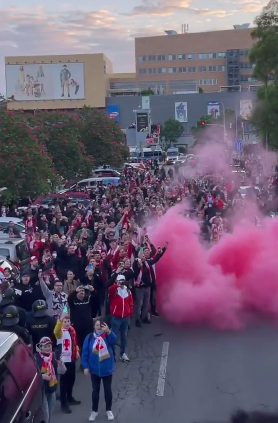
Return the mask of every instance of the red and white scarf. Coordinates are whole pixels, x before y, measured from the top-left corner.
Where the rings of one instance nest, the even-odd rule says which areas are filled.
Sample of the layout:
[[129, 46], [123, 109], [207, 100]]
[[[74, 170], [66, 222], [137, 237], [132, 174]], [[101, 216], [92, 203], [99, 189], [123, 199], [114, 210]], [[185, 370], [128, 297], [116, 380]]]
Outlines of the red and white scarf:
[[139, 286], [143, 285], [142, 282], [142, 276], [144, 263], [149, 273], [150, 279], [151, 281], [152, 279], [151, 270], [149, 265], [146, 260], [142, 265], [140, 269], [139, 275], [138, 276], [135, 282], [134, 281], [134, 286], [140, 287]]

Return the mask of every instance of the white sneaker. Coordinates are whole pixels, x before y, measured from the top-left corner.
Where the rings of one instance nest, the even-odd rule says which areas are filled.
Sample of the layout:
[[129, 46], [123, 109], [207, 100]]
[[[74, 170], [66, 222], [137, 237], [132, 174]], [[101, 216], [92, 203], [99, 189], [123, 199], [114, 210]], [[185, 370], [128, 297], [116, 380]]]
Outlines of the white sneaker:
[[125, 352], [123, 355], [122, 353], [122, 356], [120, 358], [121, 360], [126, 362], [130, 362], [130, 360], [126, 354]]
[[108, 411], [106, 412], [108, 421], [110, 421], [114, 420], [114, 416], [112, 412], [113, 411]]
[[89, 421], [92, 422], [94, 422], [95, 421], [97, 416], [98, 416], [98, 412], [92, 411], [89, 417]]

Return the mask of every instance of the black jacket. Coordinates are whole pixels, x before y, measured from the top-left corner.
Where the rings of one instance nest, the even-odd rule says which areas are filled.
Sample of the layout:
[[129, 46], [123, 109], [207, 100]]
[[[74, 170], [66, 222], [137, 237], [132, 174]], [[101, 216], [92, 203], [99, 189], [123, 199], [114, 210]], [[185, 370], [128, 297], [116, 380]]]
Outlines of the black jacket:
[[54, 317], [50, 316], [46, 315], [48, 316], [38, 317], [31, 317], [28, 321], [26, 325], [26, 327], [30, 334], [32, 338], [33, 346], [33, 351], [36, 352], [36, 344], [38, 344], [42, 337], [48, 337], [52, 339], [52, 341], [56, 342], [56, 339], [54, 335], [54, 329], [56, 324], [56, 320]]
[[141, 289], [142, 288], [154, 286], [156, 284], [156, 280], [155, 273], [152, 266], [159, 261], [162, 257], [166, 250], [167, 249], [163, 248], [161, 253], [158, 253], [154, 258], [145, 260], [147, 261], [148, 266], [143, 261], [142, 267], [141, 269], [138, 265], [138, 261], [136, 259], [133, 264], [134, 276], [135, 281], [138, 277], [141, 270], [142, 270], [141, 282], [139, 287], [135, 287]]
[[23, 285], [25, 284], [21, 283], [16, 286], [15, 291], [16, 297], [15, 301], [15, 305], [22, 308], [26, 311], [28, 312], [32, 311], [32, 306], [34, 302], [40, 299], [46, 300], [42, 292], [41, 288], [39, 284], [37, 285], [36, 283], [33, 287], [30, 283], [27, 285]]
[[99, 309], [99, 300], [97, 295], [95, 291], [94, 291], [87, 296], [86, 295], [83, 301], [81, 301], [77, 298], [76, 291], [73, 291], [68, 297], [68, 304], [70, 309], [70, 313], [71, 321], [75, 329], [83, 330], [88, 329], [92, 330], [93, 326], [92, 318], [95, 318]]

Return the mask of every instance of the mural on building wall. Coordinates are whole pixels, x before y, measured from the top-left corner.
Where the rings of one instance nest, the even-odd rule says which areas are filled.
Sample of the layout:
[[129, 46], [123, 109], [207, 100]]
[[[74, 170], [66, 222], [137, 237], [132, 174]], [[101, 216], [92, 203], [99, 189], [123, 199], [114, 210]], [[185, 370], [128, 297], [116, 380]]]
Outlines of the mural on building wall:
[[14, 96], [15, 101], [46, 100], [85, 99], [84, 78], [84, 63], [52, 63], [50, 64], [35, 64], [13, 65], [6, 65], [6, 91], [8, 97]]
[[249, 119], [251, 114], [252, 114], [253, 103], [252, 100], [248, 99], [250, 100], [240, 100], [240, 117], [241, 115], [242, 119], [247, 120]]
[[177, 103], [176, 101], [175, 106], [175, 120], [176, 120], [182, 123], [184, 122], [188, 122], [187, 104], [187, 102], [181, 102]]

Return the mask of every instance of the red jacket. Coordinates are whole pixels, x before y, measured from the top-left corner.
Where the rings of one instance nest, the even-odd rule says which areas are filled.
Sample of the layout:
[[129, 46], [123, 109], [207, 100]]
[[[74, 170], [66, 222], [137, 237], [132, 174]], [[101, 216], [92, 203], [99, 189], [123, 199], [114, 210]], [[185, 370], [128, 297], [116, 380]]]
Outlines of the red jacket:
[[111, 315], [117, 317], [121, 318], [126, 317], [131, 317], [133, 313], [134, 304], [133, 303], [133, 298], [131, 293], [129, 289], [127, 289], [128, 295], [125, 299], [118, 292], [118, 288], [119, 288], [117, 284], [113, 284], [108, 290], [108, 292], [110, 303], [110, 311]]

